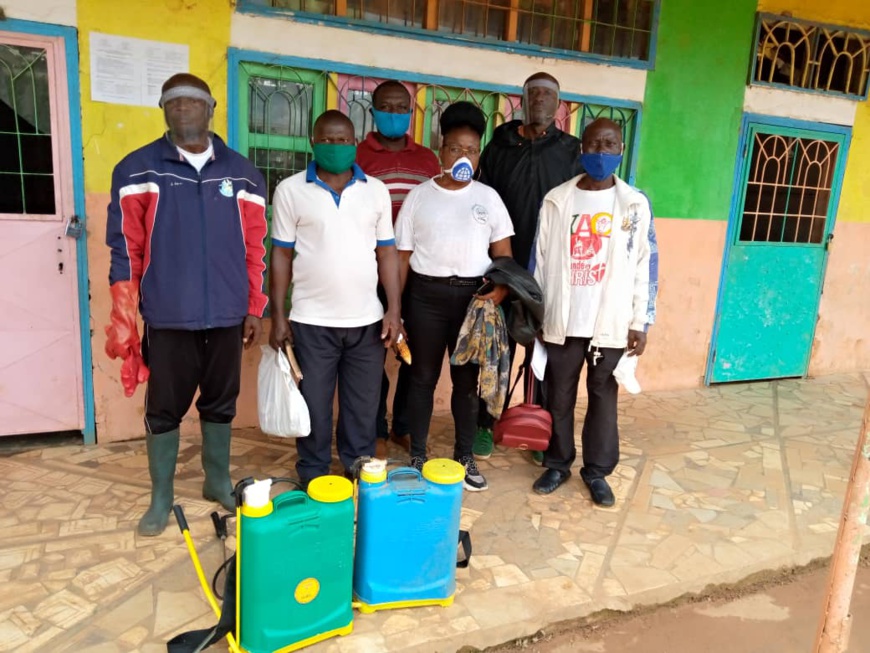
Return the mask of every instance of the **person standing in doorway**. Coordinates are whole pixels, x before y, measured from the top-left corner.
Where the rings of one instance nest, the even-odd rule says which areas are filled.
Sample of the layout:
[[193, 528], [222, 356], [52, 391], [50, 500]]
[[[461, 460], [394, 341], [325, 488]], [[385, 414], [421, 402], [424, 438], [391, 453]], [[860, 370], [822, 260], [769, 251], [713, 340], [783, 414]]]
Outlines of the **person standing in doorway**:
[[[413, 109], [412, 97], [406, 87], [398, 80], [386, 80], [373, 90], [371, 111], [376, 129], [368, 133], [357, 149], [357, 163], [364, 172], [383, 181], [389, 191], [392, 204], [392, 220], [394, 225], [402, 203], [412, 188], [440, 173], [440, 165], [433, 151], [416, 143], [409, 133]], [[385, 371], [382, 377], [381, 394], [377, 417], [377, 436], [376, 457], [387, 459], [387, 440], [391, 439], [406, 451], [410, 451], [409, 429], [406, 410], [409, 366], [400, 360], [392, 409], [392, 429], [388, 427], [386, 415], [389, 381]], [[386, 311], [387, 303], [383, 286], [378, 285], [378, 294]]]
[[[333, 109], [322, 114], [314, 124], [312, 143], [314, 160], [301, 172], [282, 181], [274, 193], [270, 294], [274, 306], [283, 306], [291, 281], [294, 287], [289, 321], [276, 314], [271, 326], [270, 343], [272, 347], [293, 346], [304, 377], [299, 387], [311, 414], [311, 434], [297, 440], [298, 459], [295, 469], [303, 485], [330, 472], [333, 425], [333, 397], [338, 384], [339, 412], [336, 439], [338, 454], [347, 476], [351, 475], [357, 458], [375, 455], [375, 422], [386, 350], [402, 334], [399, 265], [395, 242], [389, 192], [380, 180], [367, 176], [355, 162], [357, 150], [353, 124], [345, 115]], [[377, 296], [378, 282], [385, 288], [387, 299], [386, 313]]]
[[[538, 213], [544, 196], [553, 188], [580, 173], [582, 169], [579, 159], [580, 142], [577, 138], [560, 130], [555, 121], [560, 104], [560, 84], [551, 74], [540, 72], [529, 77], [524, 83], [522, 100], [523, 118], [507, 122], [496, 129], [490, 142], [481, 155], [479, 180], [495, 189], [503, 201], [511, 217], [515, 233], [511, 243], [514, 259], [525, 268], [529, 268], [538, 221]], [[477, 458], [488, 459], [493, 451], [492, 418], [486, 410], [479, 410], [480, 420], [474, 446], [474, 453]], [[512, 362], [517, 343], [510, 339]], [[540, 451], [532, 453], [537, 462], [541, 461]]]
[[[139, 383], [147, 382], [145, 413], [146, 440], [151, 487], [150, 507], [138, 523], [138, 534], [151, 537], [164, 531], [174, 497], [174, 478], [179, 442], [179, 425], [196, 394], [202, 436], [203, 496], [231, 511], [235, 509], [229, 470], [231, 425], [240, 388], [242, 350], [258, 341], [267, 298], [262, 289], [265, 271], [265, 179], [249, 160], [228, 148], [209, 128], [215, 102], [206, 83], [192, 74], [175, 74], [163, 84], [160, 102], [169, 131], [164, 136], [125, 157], [114, 169], [107, 227], [107, 244], [111, 249], [110, 286], [113, 303], [105, 352], [112, 358], [122, 358], [121, 380], [128, 397]], [[140, 345], [136, 312], [140, 311], [146, 328]]]
[[648, 327], [654, 322], [657, 287], [658, 252], [649, 198], [614, 175], [624, 151], [621, 129], [614, 121], [601, 118], [589, 124], [582, 135], [582, 163], [587, 172], [562, 184], [546, 195], [541, 211], [533, 274], [544, 292], [545, 306], [543, 337], [548, 353], [545, 381], [549, 409], [553, 418], [553, 434], [543, 461], [545, 472], [532, 484], [535, 493], [550, 494], [569, 479], [575, 458], [574, 413], [581, 370], [587, 365], [588, 405], [582, 431], [583, 466], [579, 472], [596, 505], [613, 506], [615, 499], [606, 477], [612, 473], [619, 460], [619, 437], [617, 423], [618, 383], [612, 374], [622, 356], [641, 356], [646, 348]]
[[[452, 355], [470, 302], [482, 284], [482, 277], [494, 257], [511, 257], [510, 239], [513, 231], [507, 210], [495, 191], [472, 178], [480, 155], [480, 142], [485, 129], [485, 118], [480, 109], [469, 102], [458, 102], [445, 109], [440, 121], [442, 138], [441, 163], [444, 173], [412, 190], [402, 207], [397, 223], [397, 243], [402, 263], [402, 278], [407, 287], [406, 321], [412, 358], [408, 406], [411, 435], [411, 463], [420, 470], [425, 462], [435, 389], [441, 372], [445, 351]], [[475, 463], [472, 448], [477, 421], [479, 365], [468, 363], [464, 365], [450, 365], [452, 386], [451, 405], [455, 428], [454, 458], [465, 467], [464, 488], [470, 491], [487, 490], [488, 484]], [[499, 305], [509, 292], [505, 286], [496, 286], [479, 297]]]

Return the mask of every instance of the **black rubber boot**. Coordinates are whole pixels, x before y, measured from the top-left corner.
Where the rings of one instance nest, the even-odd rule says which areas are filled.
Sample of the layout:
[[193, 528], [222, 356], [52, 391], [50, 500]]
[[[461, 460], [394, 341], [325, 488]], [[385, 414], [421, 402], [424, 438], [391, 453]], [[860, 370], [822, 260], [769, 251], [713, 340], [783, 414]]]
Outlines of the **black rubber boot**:
[[206, 500], [219, 502], [227, 511], [235, 512], [235, 502], [232, 493], [233, 488], [229, 474], [230, 443], [231, 435], [231, 424], [219, 424], [201, 420], [202, 444], [202, 465], [205, 475], [205, 480], [203, 486], [203, 496]]
[[174, 498], [174, 480], [179, 444], [179, 429], [159, 434], [147, 434], [146, 442], [149, 470], [152, 485], [150, 507], [139, 521], [137, 529], [139, 534], [143, 536], [158, 536], [165, 530]]

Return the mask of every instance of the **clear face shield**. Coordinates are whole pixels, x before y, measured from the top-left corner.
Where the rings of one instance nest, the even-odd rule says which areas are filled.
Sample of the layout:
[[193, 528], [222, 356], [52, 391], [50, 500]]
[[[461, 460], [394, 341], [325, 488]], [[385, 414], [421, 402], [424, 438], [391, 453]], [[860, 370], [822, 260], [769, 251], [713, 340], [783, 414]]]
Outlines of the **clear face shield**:
[[[525, 83], [523, 90], [522, 104], [523, 110], [523, 123], [527, 125], [533, 124], [548, 125], [554, 121], [559, 105], [559, 96], [560, 90], [558, 84], [549, 79], [541, 78], [531, 80]], [[552, 93], [542, 93], [543, 89], [549, 89]], [[555, 96], [552, 102], [548, 101], [554, 94]]]

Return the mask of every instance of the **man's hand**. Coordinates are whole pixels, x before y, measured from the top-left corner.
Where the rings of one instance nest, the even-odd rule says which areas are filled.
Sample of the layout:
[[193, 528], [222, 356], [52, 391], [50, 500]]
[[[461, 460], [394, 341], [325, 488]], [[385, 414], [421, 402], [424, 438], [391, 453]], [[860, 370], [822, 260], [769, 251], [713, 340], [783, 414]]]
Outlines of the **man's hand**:
[[628, 341], [628, 347], [627, 356], [641, 356], [645, 350], [647, 339], [647, 335], [644, 331], [629, 330]]
[[285, 342], [291, 347], [293, 346], [293, 336], [291, 327], [288, 320], [280, 315], [272, 319], [269, 342], [270, 346], [274, 349], [280, 351]]
[[253, 315], [248, 315], [245, 319], [243, 327], [243, 341], [244, 349], [248, 349], [254, 344], [259, 341], [262, 331], [261, 319]]
[[497, 307], [506, 298], [509, 293], [509, 287], [506, 285], [496, 285], [491, 292], [484, 295], [476, 295], [477, 298], [483, 300], [492, 300]]
[[381, 339], [384, 341], [385, 348], [390, 348], [396, 341], [400, 333], [407, 341], [407, 335], [404, 330], [399, 313], [397, 311], [389, 310], [385, 314], [383, 319]]

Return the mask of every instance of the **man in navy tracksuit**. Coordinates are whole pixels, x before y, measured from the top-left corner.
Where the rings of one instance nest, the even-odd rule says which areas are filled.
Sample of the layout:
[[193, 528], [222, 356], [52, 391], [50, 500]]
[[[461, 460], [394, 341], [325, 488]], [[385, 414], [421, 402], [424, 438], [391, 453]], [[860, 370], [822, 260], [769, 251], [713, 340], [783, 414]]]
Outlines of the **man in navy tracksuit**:
[[[208, 129], [215, 102], [206, 83], [191, 74], [177, 74], [164, 83], [160, 102], [169, 129], [164, 136], [126, 156], [113, 171], [111, 203], [108, 208], [107, 243], [111, 249], [110, 281], [113, 304], [105, 351], [112, 358], [122, 358], [121, 379], [127, 396], [132, 396], [138, 384], [147, 381], [145, 419], [149, 470], [152, 483], [150, 507], [137, 526], [140, 535], [158, 535], [165, 529], [174, 496], [173, 482], [179, 443], [179, 425], [199, 388], [198, 409], [202, 433], [203, 496], [233, 510], [232, 486], [229, 475], [230, 433], [240, 387], [241, 351], [256, 342], [261, 332], [260, 321], [268, 301], [262, 289], [265, 271], [265, 179], [249, 160], [230, 149]], [[141, 344], [137, 327], [137, 311], [141, 313], [145, 327]]]

